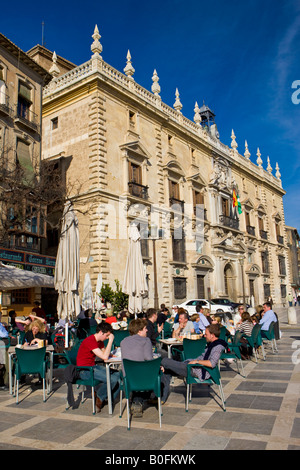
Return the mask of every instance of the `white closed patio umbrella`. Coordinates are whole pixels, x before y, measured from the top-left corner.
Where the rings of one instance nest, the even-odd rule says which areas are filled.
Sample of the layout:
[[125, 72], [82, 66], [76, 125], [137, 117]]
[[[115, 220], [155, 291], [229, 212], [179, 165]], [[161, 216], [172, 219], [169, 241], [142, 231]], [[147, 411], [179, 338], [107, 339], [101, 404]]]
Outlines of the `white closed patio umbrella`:
[[78, 220], [72, 206], [69, 202], [65, 207], [62, 224], [61, 234], [57, 254], [54, 280], [55, 288], [58, 292], [57, 313], [59, 318], [68, 319], [73, 317], [79, 315], [80, 311], [79, 284], [80, 271], [79, 270], [79, 235]]
[[123, 292], [129, 295], [128, 304], [128, 311], [135, 314], [142, 312], [143, 300], [147, 293], [148, 289], [142, 258], [140, 239], [140, 233], [135, 225], [131, 225], [129, 231], [129, 248], [125, 271], [124, 279], [122, 289]]
[[84, 310], [86, 310], [92, 308], [93, 308], [94, 304], [93, 303], [93, 294], [90, 276], [89, 277], [89, 273], [86, 273], [85, 275], [83, 291], [82, 301], [81, 303]]
[[95, 309], [98, 313], [100, 311], [102, 307], [102, 303], [100, 295], [101, 290], [102, 286], [102, 277], [101, 273], [99, 273], [97, 279], [96, 289], [95, 293], [94, 304]]

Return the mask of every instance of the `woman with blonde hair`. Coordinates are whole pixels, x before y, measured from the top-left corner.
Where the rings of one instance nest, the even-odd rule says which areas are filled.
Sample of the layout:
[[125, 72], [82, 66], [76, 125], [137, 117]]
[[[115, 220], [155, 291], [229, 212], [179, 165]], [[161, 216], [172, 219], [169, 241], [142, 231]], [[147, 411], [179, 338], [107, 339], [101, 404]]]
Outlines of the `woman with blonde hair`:
[[39, 340], [44, 340], [45, 342], [45, 347], [47, 344], [47, 340], [46, 325], [41, 320], [37, 319], [35, 319], [35, 320], [31, 322], [25, 335], [24, 339], [23, 344], [27, 344], [31, 346], [37, 344], [38, 344]]

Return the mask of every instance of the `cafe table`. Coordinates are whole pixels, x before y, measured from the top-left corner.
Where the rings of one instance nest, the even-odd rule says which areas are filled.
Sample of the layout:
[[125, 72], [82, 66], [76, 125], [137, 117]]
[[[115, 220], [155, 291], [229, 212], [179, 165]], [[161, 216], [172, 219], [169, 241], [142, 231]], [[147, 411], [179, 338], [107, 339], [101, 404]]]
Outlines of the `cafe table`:
[[[20, 347], [20, 345], [15, 345], [17, 346], [10, 346], [8, 350], [9, 366], [9, 393], [13, 395], [13, 386], [12, 367], [13, 359], [16, 355], [16, 347]], [[48, 392], [49, 394], [52, 390], [53, 372], [53, 354], [54, 350], [53, 345], [47, 345], [46, 350], [46, 354], [50, 355], [49, 356], [50, 362], [50, 373], [49, 388]], [[29, 349], [34, 348], [31, 346], [26, 346], [25, 349]]]
[[112, 405], [112, 401], [111, 384], [110, 369], [115, 367], [119, 368], [121, 366], [122, 362], [121, 356], [113, 356], [108, 358], [108, 359], [103, 362], [105, 362], [106, 370], [107, 388], [108, 406], [108, 410], [109, 414], [113, 413]]
[[183, 340], [181, 340], [174, 338], [169, 338], [167, 339], [160, 339], [159, 342], [163, 344], [167, 345], [168, 353], [168, 357], [170, 358], [172, 357], [172, 353], [171, 351], [173, 346], [183, 345]]

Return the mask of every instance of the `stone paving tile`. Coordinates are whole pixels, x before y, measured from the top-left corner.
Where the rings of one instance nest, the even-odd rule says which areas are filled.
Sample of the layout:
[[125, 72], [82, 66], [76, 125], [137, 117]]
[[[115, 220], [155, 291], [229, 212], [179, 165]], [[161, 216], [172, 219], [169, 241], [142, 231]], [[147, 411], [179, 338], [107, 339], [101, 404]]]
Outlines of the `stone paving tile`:
[[202, 428], [209, 429], [231, 431], [245, 433], [264, 434], [268, 435], [271, 434], [272, 430], [276, 417], [259, 414], [252, 414], [228, 412], [217, 411], [213, 415]]
[[241, 439], [230, 439], [229, 443], [228, 444], [225, 449], [226, 450], [265, 450], [267, 445], [267, 442], [260, 441], [256, 441]]
[[154, 434], [152, 430], [133, 426], [129, 430], [125, 427], [116, 426], [111, 430], [103, 434], [98, 438], [88, 444], [87, 448], [111, 450], [159, 450], [177, 433], [160, 430], [156, 430]]
[[286, 390], [288, 385], [287, 383], [271, 382], [272, 383], [266, 382], [259, 382], [248, 380], [239, 385], [236, 390], [240, 391], [259, 392], [264, 392], [281, 393], [285, 393]]
[[209, 435], [197, 434], [191, 438], [186, 444], [183, 448], [183, 450], [221, 450], [225, 449], [228, 444], [230, 438], [219, 436]]
[[60, 443], [70, 443], [79, 437], [97, 427], [98, 424], [89, 423], [80, 421], [68, 420], [49, 418], [24, 430], [19, 433], [15, 434], [18, 438], [28, 438], [32, 439], [43, 440], [43, 436], [45, 436], [47, 441], [55, 442]]
[[5, 411], [1, 411], [0, 420], [0, 432], [7, 430], [12, 427], [19, 424], [27, 421], [29, 417], [25, 414], [18, 413], [18, 414], [14, 413], [10, 413]]
[[249, 409], [266, 410], [271, 410], [276, 411], [280, 410], [283, 398], [275, 396], [260, 396], [248, 394], [247, 395], [237, 394], [231, 394], [226, 400], [226, 407], [245, 408]]
[[300, 438], [300, 418], [295, 418], [294, 420], [293, 429], [292, 427], [291, 437], [296, 438]]

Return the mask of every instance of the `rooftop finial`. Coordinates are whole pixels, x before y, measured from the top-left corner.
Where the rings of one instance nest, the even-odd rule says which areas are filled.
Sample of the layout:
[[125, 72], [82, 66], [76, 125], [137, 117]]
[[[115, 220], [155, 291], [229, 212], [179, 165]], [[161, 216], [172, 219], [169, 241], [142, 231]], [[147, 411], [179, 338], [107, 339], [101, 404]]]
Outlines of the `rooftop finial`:
[[267, 170], [269, 174], [272, 174], [272, 170], [273, 170], [270, 163], [270, 159], [268, 155], [267, 160], [267, 164], [268, 162], [267, 166]]
[[234, 132], [232, 129], [231, 138], [231, 146], [233, 153], [233, 154], [237, 154], [237, 149], [238, 145], [236, 141], [236, 137]]
[[181, 112], [182, 106], [183, 108], [181, 101], [180, 103], [179, 92], [177, 88], [176, 87], [176, 91], [175, 93], [176, 99], [174, 105], [173, 104], [174, 109], [176, 109], [180, 114]]
[[257, 150], [257, 157], [258, 157], [256, 161], [259, 168], [262, 168], [262, 164], [263, 162], [261, 158], [261, 154], [259, 148]]
[[194, 114], [195, 112], [194, 117], [194, 122], [199, 126], [200, 126], [202, 119], [200, 113], [200, 111], [197, 101], [195, 103]]
[[244, 155], [247, 160], [250, 160], [250, 156], [251, 156], [250, 152], [249, 152], [247, 140], [245, 142], [245, 151]]
[[161, 98], [159, 95], [161, 88], [158, 82], [159, 81], [159, 77], [158, 77], [156, 69], [155, 69], [153, 73], [152, 79], [153, 83], [151, 87], [151, 89], [155, 96]]
[[94, 31], [94, 35], [93, 33], [92, 37], [94, 40], [94, 41], [91, 46], [91, 51], [95, 54], [93, 54], [92, 58], [96, 58], [97, 57], [101, 59], [102, 59], [101, 55], [100, 55], [102, 51], [102, 46], [99, 40], [101, 38], [101, 34], [100, 36], [99, 31], [97, 26], [96, 24]]
[[125, 69], [124, 67], [124, 72], [130, 79], [135, 80], [133, 79], [133, 75], [135, 71], [135, 70], [132, 65], [131, 59], [131, 55], [129, 50], [128, 49], [127, 58], [127, 63]]
[[58, 76], [60, 74], [60, 70], [56, 63], [57, 61], [57, 56], [55, 50], [52, 57], [52, 65], [49, 71], [49, 72], [54, 78]]
[[279, 166], [277, 161], [276, 163], [276, 177], [279, 181], [281, 178], [281, 174], [279, 170]]

